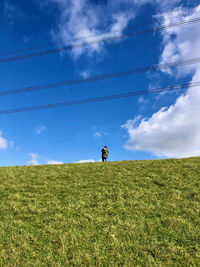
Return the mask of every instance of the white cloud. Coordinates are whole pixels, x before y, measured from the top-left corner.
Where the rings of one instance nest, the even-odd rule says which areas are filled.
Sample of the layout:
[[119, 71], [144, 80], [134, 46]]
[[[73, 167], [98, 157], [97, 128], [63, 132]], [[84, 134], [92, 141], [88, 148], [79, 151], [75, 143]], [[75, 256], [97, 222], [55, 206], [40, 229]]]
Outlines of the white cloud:
[[[176, 103], [168, 108], [162, 108], [149, 119], [142, 119], [138, 126], [134, 126], [134, 122], [130, 120], [124, 126], [128, 131], [130, 138], [126, 145], [126, 149], [135, 150], [148, 151], [160, 156], [174, 157], [195, 156], [200, 155], [200, 125], [198, 117], [200, 110], [200, 92], [199, 88], [191, 88], [186, 95], [181, 96], [177, 99]], [[200, 77], [200, 72], [198, 76]]]
[[39, 158], [39, 155], [35, 153], [29, 153], [29, 155], [32, 159], [28, 161], [27, 160], [27, 164], [34, 165], [40, 165], [38, 158]]
[[152, 0], [151, 3], [152, 1], [155, 2], [157, 4], [158, 4], [159, 7], [163, 9], [162, 10], [170, 9], [172, 8], [181, 2], [181, 0], [169, 0], [171, 1], [167, 0], [154, 0], [154, 1]]
[[[194, 58], [200, 56], [200, 30], [199, 23], [195, 23], [197, 24], [192, 24], [180, 27], [174, 28], [169, 28], [162, 32], [163, 40], [163, 50], [160, 59], [160, 63], [163, 64], [186, 59]], [[185, 21], [194, 19], [200, 16], [200, 5], [193, 9], [187, 9], [180, 7], [176, 8], [171, 12], [166, 12], [158, 16], [159, 20], [164, 24], [168, 24], [173, 23], [179, 21]], [[179, 76], [191, 73], [196, 71], [199, 65], [191, 65], [187, 66], [178, 68], [178, 73], [174, 73]]]
[[34, 130], [37, 135], [39, 135], [43, 132], [47, 132], [47, 127], [45, 126], [39, 126], [41, 127], [36, 127]]
[[[27, 164], [33, 165], [37, 165], [48, 164], [48, 165], [55, 164], [64, 164], [64, 162], [55, 160], [42, 160], [40, 156], [41, 155], [39, 155], [36, 153], [29, 153], [29, 155], [32, 159], [28, 161], [27, 160]], [[40, 161], [39, 159], [40, 157]]]
[[[126, 28], [131, 20], [133, 20], [141, 6], [149, 3], [155, 6], [160, 10], [169, 10], [180, 2], [180, 0], [110, 0], [102, 2], [87, 0], [43, 0], [44, 5], [40, 5], [45, 9], [45, 4], [49, 3], [57, 6], [59, 10], [59, 14], [57, 18], [57, 24], [51, 32], [53, 40], [57, 43], [59, 41], [66, 45], [83, 42], [88, 42], [101, 39], [107, 37], [121, 34]], [[90, 56], [95, 54], [101, 57], [105, 51], [105, 45], [103, 42], [97, 43], [87, 46], [77, 48], [72, 50], [73, 59], [78, 59], [81, 55], [85, 54]], [[123, 39], [115, 41], [120, 43]], [[60, 53], [63, 55], [64, 52]]]
[[50, 160], [48, 161], [47, 162], [46, 164], [52, 165], [51, 164], [53, 165], [54, 164], [64, 164], [64, 162], [60, 161], [53, 160]]
[[33, 158], [38, 158], [40, 156], [38, 154], [34, 153], [29, 153], [29, 156]]
[[[83, 37], [83, 42], [88, 42], [94, 40], [101, 39], [105, 37], [117, 35], [121, 34], [125, 29], [130, 21], [135, 18], [136, 13], [141, 6], [149, 2], [152, 3], [156, 3], [152, 0], [114, 0], [109, 0], [105, 3], [99, 3], [88, 0], [67, 0], [69, 1], [61, 0], [46, 0], [46, 2], [56, 4], [60, 13], [58, 19], [57, 27], [52, 30], [52, 37], [56, 42], [60, 41], [67, 45], [75, 43], [80, 43]], [[72, 53], [75, 59], [76, 59], [83, 54], [91, 55], [96, 54], [101, 55], [104, 51], [104, 43], [102, 42], [86, 46], [73, 49]], [[156, 2], [163, 2], [161, 0]], [[122, 41], [120, 39], [116, 42]]]
[[[158, 156], [177, 157], [200, 156], [200, 125], [199, 121], [200, 107], [200, 87], [190, 87], [187, 92], [179, 97], [174, 104], [169, 107], [164, 107], [155, 113], [148, 119], [138, 117], [134, 120], [129, 120], [123, 127], [129, 132], [129, 139], [125, 147], [130, 150], [138, 150], [151, 152]], [[160, 58], [162, 63], [188, 58], [199, 57], [200, 55], [200, 29], [199, 24], [192, 24], [194, 25], [171, 29], [167, 29], [163, 34], [163, 51]], [[165, 13], [159, 16], [165, 24], [181, 18], [188, 20], [200, 16], [200, 5], [193, 9], [189, 10], [181, 8], [177, 8], [171, 12]], [[191, 82], [200, 82], [200, 64], [194, 64], [196, 65], [179, 68], [177, 72], [168, 72], [169, 74], [180, 77], [187, 75], [193, 75]]]
[[145, 105], [150, 101], [143, 96], [140, 96], [138, 99], [139, 104]]
[[2, 133], [0, 130], [0, 150], [5, 150], [10, 147], [11, 148], [13, 148], [14, 144], [14, 141], [10, 140], [6, 140], [2, 135]]
[[90, 71], [86, 70], [82, 72], [81, 71], [80, 76], [84, 79], [86, 79], [90, 77]]
[[106, 129], [98, 130], [97, 127], [92, 128], [94, 129], [94, 133], [93, 134], [95, 138], [101, 138], [108, 135], [108, 131], [107, 133]]
[[80, 160], [74, 163], [88, 163], [95, 162], [95, 160], [93, 159], [90, 159], [86, 160]]
[[[75, 0], [77, 1], [69, 0], [68, 2], [61, 0], [49, 0], [57, 4], [60, 10], [60, 17], [57, 31], [53, 31], [53, 39], [62, 41], [67, 45], [74, 43], [67, 40], [74, 39], [79, 39], [85, 37], [84, 41], [89, 41], [88, 36], [94, 36], [99, 33], [97, 27], [98, 23], [97, 14], [93, 9], [88, 1], [82, 0]], [[73, 50], [73, 54], [75, 58], [79, 57], [83, 52], [83, 51], [87, 51], [88, 55], [95, 51], [100, 52], [102, 47], [96, 44], [90, 46], [90, 48], [80, 48]], [[82, 11], [87, 9], [87, 12]]]
[[97, 132], [93, 135], [96, 137], [97, 137], [101, 138], [102, 136], [103, 135], [99, 132]]
[[2, 136], [2, 132], [0, 130], [0, 150], [6, 150], [8, 146], [8, 141]]
[[38, 160], [33, 158], [34, 159], [32, 159], [29, 161], [27, 161], [27, 164], [32, 165], [40, 165], [39, 161]]

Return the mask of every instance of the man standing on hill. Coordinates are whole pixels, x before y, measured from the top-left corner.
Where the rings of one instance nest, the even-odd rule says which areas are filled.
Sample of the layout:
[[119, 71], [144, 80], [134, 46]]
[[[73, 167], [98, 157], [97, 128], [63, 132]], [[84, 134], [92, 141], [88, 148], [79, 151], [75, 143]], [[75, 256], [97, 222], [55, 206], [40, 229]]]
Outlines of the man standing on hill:
[[101, 150], [102, 154], [102, 162], [105, 162], [107, 160], [109, 152], [107, 146], [103, 146], [105, 147]]

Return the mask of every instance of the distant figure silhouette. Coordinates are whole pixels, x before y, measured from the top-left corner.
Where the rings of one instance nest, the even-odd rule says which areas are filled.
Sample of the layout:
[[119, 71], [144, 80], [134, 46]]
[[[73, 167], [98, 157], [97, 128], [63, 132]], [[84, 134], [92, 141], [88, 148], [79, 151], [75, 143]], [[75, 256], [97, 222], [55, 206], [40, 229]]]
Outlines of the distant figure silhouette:
[[101, 150], [102, 154], [102, 162], [108, 161], [107, 160], [109, 152], [107, 146], [103, 146], [105, 147]]

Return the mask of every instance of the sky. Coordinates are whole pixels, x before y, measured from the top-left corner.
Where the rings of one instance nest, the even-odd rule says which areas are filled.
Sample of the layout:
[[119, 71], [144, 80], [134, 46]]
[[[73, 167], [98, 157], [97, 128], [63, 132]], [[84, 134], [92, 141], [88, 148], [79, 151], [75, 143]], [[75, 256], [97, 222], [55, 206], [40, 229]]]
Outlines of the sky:
[[[95, 40], [183, 21], [200, 18], [200, 0], [42, 0], [2, 0], [0, 4], [0, 92], [10, 90], [77, 79], [85, 79], [91, 77], [159, 64], [165, 64], [200, 57], [200, 23], [195, 23], [181, 27], [167, 28], [162, 31], [147, 33], [131, 37], [99, 43], [50, 54], [5, 62], [1, 62], [1, 59], [21, 55], [35, 51], [40, 51]], [[150, 94], [102, 102], [9, 114], [0, 114], [0, 166], [55, 164], [83, 162], [98, 162], [101, 158], [101, 149], [106, 144], [110, 152], [109, 161], [175, 158], [200, 156], [200, 87], [193, 87], [189, 86], [183, 90]], [[0, 111], [9, 109], [50, 104], [125, 93], [133, 91], [140, 91], [186, 83], [200, 82], [200, 63], [152, 72], [147, 72], [104, 80], [52, 88], [45, 90], [0, 96]], [[5, 55], [8, 51], [24, 50], [24, 51]], [[29, 48], [43, 47], [36, 50], [28, 51]]]

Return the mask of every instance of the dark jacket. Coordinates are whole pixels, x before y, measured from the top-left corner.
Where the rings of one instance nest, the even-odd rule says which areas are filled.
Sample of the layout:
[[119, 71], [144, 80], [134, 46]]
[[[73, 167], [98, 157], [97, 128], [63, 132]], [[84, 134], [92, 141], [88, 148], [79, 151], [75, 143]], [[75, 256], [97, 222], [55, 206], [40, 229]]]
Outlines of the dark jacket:
[[107, 159], [108, 157], [109, 152], [107, 148], [104, 148], [101, 150], [102, 154], [102, 158]]

